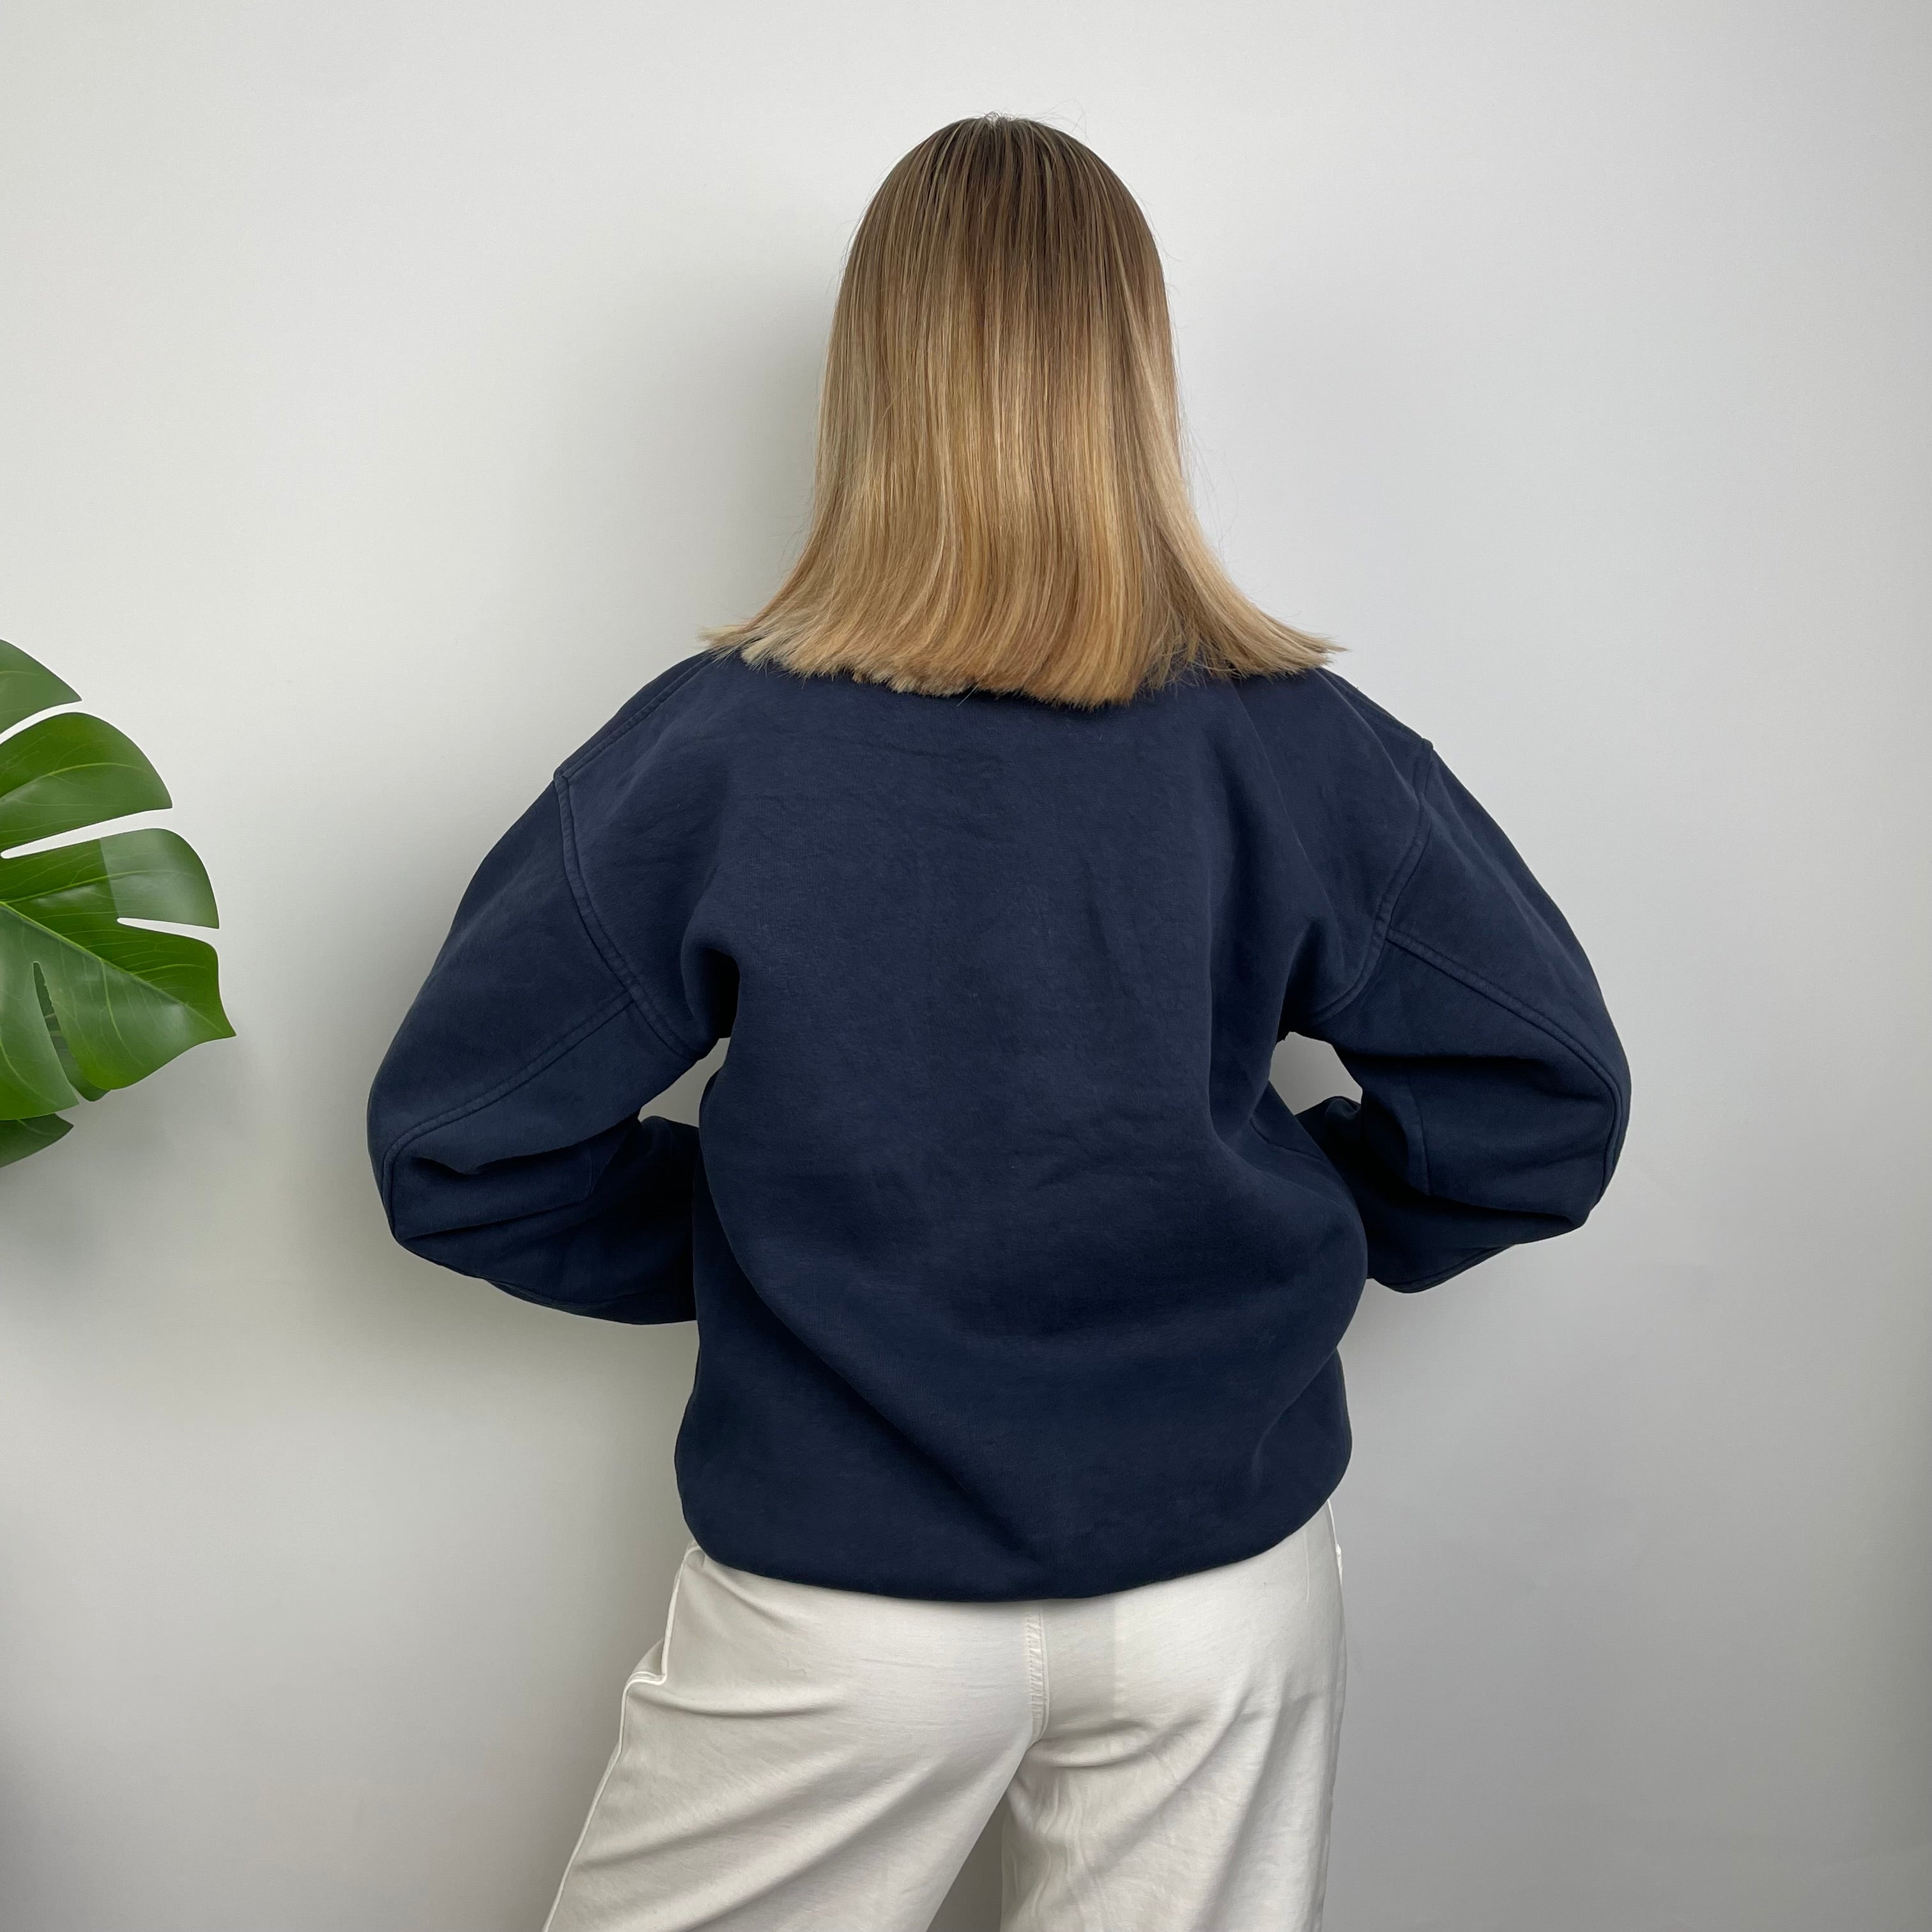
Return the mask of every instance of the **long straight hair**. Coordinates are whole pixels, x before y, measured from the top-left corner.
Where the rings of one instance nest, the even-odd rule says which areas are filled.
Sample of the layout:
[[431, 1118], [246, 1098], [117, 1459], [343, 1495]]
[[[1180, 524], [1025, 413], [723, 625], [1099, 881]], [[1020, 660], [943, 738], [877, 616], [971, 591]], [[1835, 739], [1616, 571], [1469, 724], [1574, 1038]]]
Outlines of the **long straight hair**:
[[1226, 676], [1298, 671], [1320, 664], [1335, 645], [1270, 617], [1235, 588], [1201, 530], [1186, 488], [1171, 329], [1161, 261], [1144, 214], [1115, 174], [1080, 141], [1033, 120], [990, 115], [952, 123], [928, 137], [895, 166], [870, 203], [850, 244], [832, 326], [821, 398], [812, 519], [802, 551], [776, 594], [748, 622], [705, 632], [711, 645], [806, 674], [845, 673], [902, 690], [949, 696], [975, 689], [1084, 707], [1122, 703], [1191, 668]]

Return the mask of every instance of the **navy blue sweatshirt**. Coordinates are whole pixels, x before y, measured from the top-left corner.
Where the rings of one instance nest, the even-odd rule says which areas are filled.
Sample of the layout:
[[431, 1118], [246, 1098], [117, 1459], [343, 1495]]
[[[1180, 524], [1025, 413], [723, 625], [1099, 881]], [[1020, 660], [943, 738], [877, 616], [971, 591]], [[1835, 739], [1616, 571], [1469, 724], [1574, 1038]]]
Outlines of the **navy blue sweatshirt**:
[[[1341, 1477], [1351, 1447], [1338, 1346], [1369, 1276], [1398, 1289], [1429, 1288], [1499, 1250], [1577, 1227], [1606, 1186], [1627, 1120], [1628, 1070], [1592, 971], [1570, 930], [1504, 836], [1424, 740], [1331, 673], [1183, 682], [1096, 712], [986, 694], [944, 700], [699, 652], [658, 676], [572, 758], [484, 860], [374, 1084], [369, 1144], [394, 1236], [415, 1253], [549, 1307], [624, 1322], [698, 1322], [698, 1362], [674, 1460], [688, 1531], [720, 1561], [772, 1576], [903, 1597], [982, 1600], [1094, 1594], [1233, 1562], [1271, 1546], [1315, 1514]], [[1271, 1053], [1289, 1031], [1330, 1042], [1363, 1093], [1294, 1114], [1269, 1084]], [[694, 1128], [641, 1110], [728, 1034]]]

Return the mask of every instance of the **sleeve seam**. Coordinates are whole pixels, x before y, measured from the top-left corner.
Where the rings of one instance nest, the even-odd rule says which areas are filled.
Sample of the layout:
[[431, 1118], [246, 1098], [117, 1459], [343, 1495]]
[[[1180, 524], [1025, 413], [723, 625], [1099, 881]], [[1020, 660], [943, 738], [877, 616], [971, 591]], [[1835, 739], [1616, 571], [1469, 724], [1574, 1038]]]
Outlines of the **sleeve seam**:
[[1467, 967], [1413, 934], [1391, 923], [1388, 938], [1392, 943], [1510, 1012], [1562, 1046], [1600, 1083], [1612, 1103], [1612, 1121], [1604, 1150], [1604, 1186], [1607, 1186], [1612, 1157], [1620, 1142], [1626, 1109], [1621, 1084], [1588, 1047], [1571, 1035], [1558, 1021], [1531, 1006], [1473, 968]]
[[1417, 868], [1429, 842], [1430, 825], [1426, 805], [1417, 775], [1424, 759], [1433, 752], [1426, 741], [1408, 778], [1417, 798], [1417, 821], [1408, 844], [1378, 898], [1370, 941], [1356, 974], [1341, 992], [1307, 1015], [1306, 1025], [1311, 1029], [1326, 1023], [1360, 994], [1370, 982], [1383, 954], [1392, 928], [1394, 910]]
[[1381, 1285], [1394, 1292], [1414, 1292], [1434, 1287], [1505, 1251], [1514, 1244], [1505, 1244], [1472, 1252], [1447, 1268], [1398, 1281], [1382, 1280]]
[[399, 1133], [385, 1149], [381, 1163], [381, 1192], [386, 1204], [391, 1198], [394, 1163], [410, 1145], [438, 1129], [478, 1112], [525, 1084], [584, 1040], [600, 1030], [629, 1006], [628, 994], [620, 988], [609, 1000], [517, 1070], [476, 1096], [454, 1105]]
[[641, 1302], [656, 1306], [652, 1296], [634, 1288], [592, 1301], [560, 1301], [548, 1299], [532, 1291], [488, 1276], [472, 1276], [526, 1304], [553, 1312], [608, 1318], [605, 1311]]
[[596, 912], [582, 872], [568, 776], [560, 770], [554, 782], [560, 818], [565, 871], [574, 907], [593, 947], [650, 1028], [669, 1050], [695, 1060], [707, 1048], [693, 1046], [663, 1018], [645, 989], [640, 977], [620, 950]]

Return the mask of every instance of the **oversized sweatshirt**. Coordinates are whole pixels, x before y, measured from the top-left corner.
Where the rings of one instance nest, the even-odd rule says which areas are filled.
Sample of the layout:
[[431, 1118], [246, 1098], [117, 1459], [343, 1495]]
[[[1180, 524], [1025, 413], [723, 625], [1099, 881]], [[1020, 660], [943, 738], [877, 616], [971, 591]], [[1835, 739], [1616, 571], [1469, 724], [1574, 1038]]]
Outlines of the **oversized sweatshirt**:
[[[574, 755], [484, 859], [375, 1079], [368, 1117], [371, 1155], [394, 1237], [416, 1254], [550, 1308], [625, 1323], [697, 1322], [697, 1366], [674, 1458], [688, 1531], [719, 1561], [778, 1578], [908, 1598], [988, 1600], [1093, 1595], [1237, 1561], [1292, 1533], [1330, 1494], [1351, 1450], [1339, 1346], [1366, 1282], [1426, 1289], [1514, 1245], [1575, 1229], [1607, 1186], [1627, 1120], [1627, 1064], [1578, 940], [1506, 838], [1425, 740], [1328, 671], [1228, 680], [1199, 676], [1090, 712], [991, 694], [942, 699], [700, 652], [656, 677]], [[1294, 1114], [1270, 1084], [1271, 1054], [1290, 1032], [1330, 1042], [1360, 1092]], [[644, 1110], [728, 1035], [692, 1126]]]

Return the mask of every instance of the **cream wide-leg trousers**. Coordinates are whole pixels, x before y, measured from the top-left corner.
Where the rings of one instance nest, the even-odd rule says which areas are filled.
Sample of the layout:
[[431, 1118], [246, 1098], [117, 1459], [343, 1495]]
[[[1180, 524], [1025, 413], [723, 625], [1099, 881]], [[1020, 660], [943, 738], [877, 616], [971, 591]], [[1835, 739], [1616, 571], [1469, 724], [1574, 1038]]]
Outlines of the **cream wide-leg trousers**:
[[1098, 1597], [988, 1603], [912, 1600], [776, 1580], [723, 1564], [691, 1544], [674, 1582], [662, 1635], [625, 1686], [617, 1743], [544, 1932], [924, 1932], [991, 1816], [1004, 1804], [1002, 1932], [1317, 1932], [1346, 1674], [1339, 1552], [1328, 1507], [1270, 1550], [1231, 1564]]

